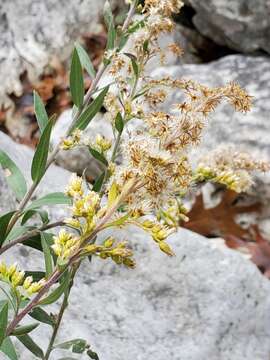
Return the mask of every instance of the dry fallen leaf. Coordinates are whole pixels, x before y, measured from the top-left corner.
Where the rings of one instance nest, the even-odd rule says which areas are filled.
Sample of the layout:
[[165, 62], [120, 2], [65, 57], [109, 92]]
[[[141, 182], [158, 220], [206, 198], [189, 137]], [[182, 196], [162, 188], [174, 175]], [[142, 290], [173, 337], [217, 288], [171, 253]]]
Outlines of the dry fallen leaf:
[[262, 236], [258, 228], [255, 226], [251, 229], [253, 229], [254, 241], [247, 241], [236, 236], [232, 235], [228, 235], [224, 238], [228, 247], [242, 251], [248, 252], [251, 256], [251, 260], [267, 278], [270, 278], [270, 245], [269, 241]]
[[241, 238], [244, 237], [250, 237], [249, 230], [243, 228], [235, 222], [235, 217], [240, 214], [246, 213], [259, 212], [261, 205], [257, 203], [250, 205], [241, 206], [237, 205], [238, 194], [230, 190], [226, 190], [223, 195], [221, 202], [215, 207], [207, 209], [204, 207], [203, 194], [198, 195], [192, 208], [187, 215], [190, 220], [187, 222], [182, 224], [182, 226], [207, 237], [223, 237], [229, 235], [233, 235]]

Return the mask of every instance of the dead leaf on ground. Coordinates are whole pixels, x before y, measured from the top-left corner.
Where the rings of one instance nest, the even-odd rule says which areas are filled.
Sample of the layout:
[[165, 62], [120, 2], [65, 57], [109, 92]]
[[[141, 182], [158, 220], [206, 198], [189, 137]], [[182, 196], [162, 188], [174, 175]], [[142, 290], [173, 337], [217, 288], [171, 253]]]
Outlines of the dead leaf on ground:
[[270, 278], [270, 245], [269, 241], [262, 236], [257, 226], [252, 227], [254, 237], [254, 241], [247, 241], [236, 236], [232, 235], [228, 235], [224, 237], [227, 246], [233, 249], [236, 249], [240, 251], [244, 251], [245, 253], [249, 253], [251, 257], [251, 260], [267, 278]]
[[237, 205], [238, 194], [230, 190], [226, 190], [220, 203], [215, 207], [207, 209], [204, 206], [203, 195], [199, 194], [196, 198], [194, 205], [187, 215], [190, 220], [182, 225], [184, 227], [207, 237], [223, 237], [227, 235], [233, 235], [241, 238], [244, 237], [250, 238], [250, 234], [249, 230], [243, 228], [235, 222], [236, 215], [247, 213], [260, 212], [261, 204], [257, 203], [250, 205]]

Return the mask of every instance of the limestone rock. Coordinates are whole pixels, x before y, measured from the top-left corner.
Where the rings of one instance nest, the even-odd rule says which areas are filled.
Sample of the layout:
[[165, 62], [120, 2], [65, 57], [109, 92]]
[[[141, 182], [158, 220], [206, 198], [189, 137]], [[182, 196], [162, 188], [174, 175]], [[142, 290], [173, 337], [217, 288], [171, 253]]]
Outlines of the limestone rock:
[[3, 213], [13, 210], [15, 206], [16, 200], [14, 195], [8, 186], [8, 185], [5, 178], [5, 174], [0, 165], [0, 215]]
[[24, 71], [28, 71], [30, 78], [35, 79], [49, 63], [52, 56], [58, 56], [61, 60], [65, 60], [69, 58], [75, 39], [81, 34], [86, 32], [97, 31], [100, 20], [100, 15], [102, 11], [105, 0], [72, 0], [68, 1], [62, 0], [44, 0], [40, 1], [24, 0], [3, 0], [0, 4], [0, 61], [1, 65], [0, 74], [0, 103], [5, 102], [5, 95], [13, 92], [17, 95], [21, 94], [22, 89], [19, 77]]
[[[31, 183], [31, 165], [34, 152], [29, 148], [27, 146], [15, 143], [12, 139], [2, 132], [0, 130], [0, 149], [3, 149], [17, 165], [23, 173], [29, 186]], [[44, 196], [49, 193], [56, 192], [63, 192], [69, 180], [71, 173], [53, 164], [48, 170], [35, 193], [33, 198]], [[1, 172], [0, 174], [0, 207], [1, 211], [6, 212], [14, 208], [14, 201], [7, 202], [10, 198], [9, 192], [7, 189], [6, 184], [1, 182]], [[66, 214], [60, 206], [55, 206], [50, 209], [50, 215], [58, 220]], [[7, 200], [4, 199], [2, 204], [2, 196], [6, 196]]]
[[[82, 265], [70, 298], [70, 306], [65, 315], [63, 324], [57, 342], [79, 337], [84, 337], [103, 360], [141, 359], [162, 360], [169, 358], [173, 360], [199, 360], [203, 359], [216, 360], [264, 360], [270, 357], [270, 285], [268, 280], [262, 276], [253, 264], [239, 253], [229, 249], [218, 246], [211, 241], [184, 229], [170, 237], [169, 241], [177, 255], [171, 259], [161, 252], [149, 237], [140, 231], [130, 228], [114, 234], [117, 238], [129, 239], [134, 249], [137, 260], [137, 268], [133, 270], [120, 268], [114, 264], [95, 259], [90, 264], [87, 259]], [[41, 345], [46, 346], [51, 329], [43, 325], [42, 331], [38, 329], [31, 333]], [[8, 258], [14, 257], [21, 262], [27, 260], [27, 266], [39, 267], [37, 254], [29, 254], [25, 259], [14, 254]], [[29, 352], [21, 347], [21, 359], [32, 359]], [[65, 352], [53, 351], [52, 360], [58, 360]], [[78, 359], [87, 359], [80, 355]]]
[[227, 46], [235, 50], [248, 53], [258, 50], [263, 50], [270, 53], [270, 46], [269, 42], [270, 30], [270, 2], [263, 0], [209, 0], [205, 1], [197, 0], [189, 0], [188, 4], [192, 6], [196, 13], [192, 19], [193, 23], [200, 33], [213, 40], [218, 44]]

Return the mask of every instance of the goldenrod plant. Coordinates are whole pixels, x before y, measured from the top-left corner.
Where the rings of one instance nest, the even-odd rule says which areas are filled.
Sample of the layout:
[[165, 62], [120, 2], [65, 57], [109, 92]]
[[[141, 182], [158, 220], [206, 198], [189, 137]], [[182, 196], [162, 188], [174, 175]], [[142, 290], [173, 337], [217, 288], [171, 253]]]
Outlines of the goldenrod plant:
[[[185, 78], [175, 79], [169, 77], [151, 78], [145, 70], [148, 63], [156, 56], [162, 62], [166, 62], [166, 52], [170, 51], [176, 56], [182, 56], [183, 50], [176, 44], [168, 44], [166, 49], [160, 48], [158, 40], [161, 34], [173, 31], [174, 25], [172, 15], [179, 12], [183, 5], [181, 0], [145, 0], [142, 5], [136, 0], [132, 0], [123, 27], [116, 26], [109, 2], [105, 3], [104, 16], [108, 31], [108, 40], [102, 63], [96, 73], [86, 52], [80, 44], [75, 45], [72, 57], [70, 73], [70, 84], [71, 96], [74, 104], [72, 125], [66, 130], [66, 135], [53, 150], [50, 146], [50, 137], [55, 118], [49, 118], [39, 95], [34, 92], [34, 107], [41, 135], [31, 166], [32, 184], [28, 188], [22, 173], [4, 150], [0, 150], [0, 162], [3, 168], [9, 170], [7, 180], [19, 202], [17, 209], [2, 215], [0, 219], [0, 254], [10, 251], [16, 246], [30, 246], [38, 250], [44, 258], [45, 268], [43, 272], [35, 272], [30, 269], [21, 269], [15, 264], [0, 261], [0, 276], [2, 296], [0, 315], [0, 348], [11, 360], [18, 359], [13, 344], [14, 336], [38, 358], [48, 360], [55, 349], [62, 348], [98, 359], [97, 355], [84, 339], [75, 339], [59, 344], [56, 338], [74, 281], [82, 261], [88, 258], [113, 261], [116, 265], [135, 268], [132, 248], [132, 239], [121, 241], [111, 236], [101, 242], [98, 235], [107, 229], [132, 225], [142, 229], [150, 235], [160, 250], [169, 256], [173, 256], [174, 252], [167, 241], [168, 236], [177, 230], [182, 221], [188, 221], [184, 201], [186, 194], [197, 185], [207, 181], [222, 184], [238, 192], [246, 191], [252, 183], [251, 172], [256, 170], [265, 171], [269, 168], [266, 163], [253, 160], [249, 155], [240, 153], [232, 149], [216, 150], [200, 161], [197, 166], [191, 166], [189, 151], [198, 145], [209, 117], [222, 101], [226, 101], [237, 111], [245, 113], [251, 109], [251, 98], [237, 83], [229, 83], [222, 87], [211, 88]], [[90, 186], [81, 176], [73, 175], [64, 193], [52, 193], [40, 198], [32, 200], [42, 178], [60, 150], [68, 151], [77, 146], [86, 146], [89, 150], [89, 154], [102, 164], [104, 169]], [[90, 142], [83, 132], [103, 105], [114, 133], [114, 142], [100, 135]], [[53, 329], [46, 349], [42, 349], [31, 337], [31, 332], [37, 327], [45, 324]], [[51, 222], [43, 206], [49, 206], [60, 203], [66, 206], [66, 218]], [[183, 96], [170, 112], [162, 111], [160, 106], [166, 99], [170, 90], [178, 90]], [[45, 307], [62, 298], [62, 303], [57, 314], [49, 314]], [[42, 226], [30, 226], [26, 223], [35, 215], [40, 215]], [[92, 79], [90, 88], [84, 94], [84, 74], [85, 70]], [[100, 84], [104, 75], [110, 79], [105, 86]], [[141, 126], [127, 128], [135, 119]], [[35, 319], [35, 323], [24, 322], [29, 317]]]

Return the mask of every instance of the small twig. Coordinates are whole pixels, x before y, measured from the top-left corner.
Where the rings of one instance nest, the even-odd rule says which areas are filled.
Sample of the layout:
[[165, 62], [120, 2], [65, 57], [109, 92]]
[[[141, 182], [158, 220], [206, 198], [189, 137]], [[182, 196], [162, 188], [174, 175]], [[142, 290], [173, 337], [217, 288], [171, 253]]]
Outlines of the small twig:
[[64, 222], [61, 220], [47, 225], [43, 225], [42, 227], [32, 230], [28, 231], [27, 233], [22, 236], [21, 236], [0, 248], [0, 255], [12, 247], [17, 244], [22, 243], [31, 237], [35, 236], [36, 235], [41, 231], [44, 231], [55, 227], [64, 225]]

